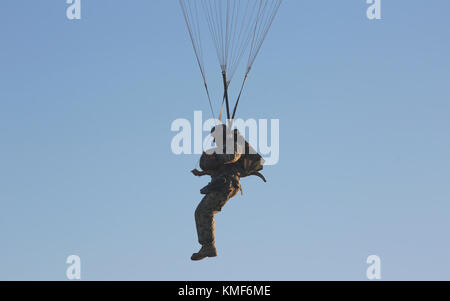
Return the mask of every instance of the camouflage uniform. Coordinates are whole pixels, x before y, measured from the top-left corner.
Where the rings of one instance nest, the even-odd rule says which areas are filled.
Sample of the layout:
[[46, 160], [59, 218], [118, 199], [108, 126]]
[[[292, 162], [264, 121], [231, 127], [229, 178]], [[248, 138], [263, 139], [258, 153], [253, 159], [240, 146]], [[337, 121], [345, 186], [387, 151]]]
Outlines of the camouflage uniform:
[[239, 177], [235, 175], [231, 175], [224, 177], [224, 181], [223, 186], [219, 186], [206, 194], [206, 195], [199, 204], [195, 212], [195, 218], [198, 237], [199, 242], [201, 245], [214, 244], [215, 238], [214, 234], [215, 226], [214, 215], [221, 211], [229, 199], [235, 196], [239, 192], [240, 188]]
[[[219, 148], [212, 150], [213, 155], [208, 157], [213, 157], [216, 165], [213, 169], [206, 172], [199, 172], [198, 176], [207, 175], [211, 175], [211, 182], [205, 187], [200, 192], [206, 195], [199, 204], [195, 212], [195, 219], [199, 243], [202, 245], [202, 249], [197, 253], [194, 253], [191, 260], [200, 260], [206, 257], [213, 257], [217, 255], [215, 248], [215, 240], [214, 229], [215, 225], [214, 216], [216, 213], [220, 212], [227, 202], [238, 193], [240, 189], [240, 172], [239, 165], [235, 163], [240, 159], [242, 152], [239, 146], [235, 145], [234, 153], [230, 154], [226, 154], [226, 150], [224, 147], [221, 153], [218, 152]], [[203, 154], [201, 160], [205, 159], [209, 155]]]

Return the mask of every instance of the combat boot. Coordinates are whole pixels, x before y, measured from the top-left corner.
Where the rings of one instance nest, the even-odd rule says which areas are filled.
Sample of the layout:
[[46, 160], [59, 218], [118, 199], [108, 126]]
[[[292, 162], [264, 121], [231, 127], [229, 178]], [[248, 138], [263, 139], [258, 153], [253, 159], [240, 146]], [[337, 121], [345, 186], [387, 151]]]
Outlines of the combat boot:
[[217, 256], [217, 252], [215, 247], [214, 244], [204, 244], [198, 253], [194, 253], [191, 257], [191, 260], [196, 261], [197, 261], [201, 260], [207, 257], [215, 257]]

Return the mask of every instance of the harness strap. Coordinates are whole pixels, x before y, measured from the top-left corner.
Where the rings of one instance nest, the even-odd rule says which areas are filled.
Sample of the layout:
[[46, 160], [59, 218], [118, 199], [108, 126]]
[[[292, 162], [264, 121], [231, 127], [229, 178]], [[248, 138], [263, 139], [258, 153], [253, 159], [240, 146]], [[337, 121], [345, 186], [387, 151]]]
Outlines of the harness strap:
[[255, 172], [250, 175], [254, 175], [260, 178], [266, 183], [267, 183], [267, 181], [265, 177], [259, 172]]

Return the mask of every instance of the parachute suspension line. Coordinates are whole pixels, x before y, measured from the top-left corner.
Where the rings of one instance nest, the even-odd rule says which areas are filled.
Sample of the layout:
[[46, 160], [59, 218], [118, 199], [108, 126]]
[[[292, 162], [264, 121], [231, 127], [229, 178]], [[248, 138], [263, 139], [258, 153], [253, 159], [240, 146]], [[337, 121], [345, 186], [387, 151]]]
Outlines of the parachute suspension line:
[[232, 117], [231, 119], [234, 120], [240, 100], [246, 82], [250, 71], [250, 69], [249, 69], [245, 76], [241, 86], [239, 94], [234, 107]]
[[[252, 21], [253, 17], [250, 12], [255, 10], [256, 4], [257, 6], [257, 1], [245, 1], [247, 5], [246, 6], [241, 17], [236, 17], [237, 20], [241, 19], [241, 22], [235, 22], [236, 24], [234, 33], [233, 34], [233, 40], [231, 41], [231, 45], [237, 45], [232, 47], [230, 52], [232, 60], [230, 63], [230, 74], [234, 75], [239, 64], [250, 42], [252, 35], [251, 36]], [[236, 28], [241, 28], [238, 31]], [[251, 3], [254, 5], [251, 7]], [[238, 43], [239, 40], [242, 43]]]
[[227, 76], [226, 71], [223, 71], [222, 73], [223, 77], [224, 91], [224, 95], [226, 106], [227, 114], [227, 118], [229, 121], [230, 117], [230, 109], [229, 102], [228, 91], [229, 83], [227, 80]]
[[[206, 73], [204, 67], [202, 48], [201, 34], [199, 22], [192, 24], [190, 20], [195, 20], [194, 15], [198, 21], [198, 10], [195, 4], [193, 10], [189, 1], [184, 3], [183, 0], [179, 0], [179, 1], [183, 14], [189, 34], [197, 61], [201, 74], [206, 92], [210, 108], [213, 118], [215, 118], [215, 115], [209, 90], [206, 77]], [[195, 1], [192, 3], [196, 3]], [[187, 6], [184, 5], [187, 4]]]
[[[227, 118], [231, 120], [235, 117], [248, 76], [265, 40], [281, 5], [284, 0], [179, 0], [186, 22], [203, 79], [213, 115], [214, 111], [209, 92], [203, 59], [202, 41], [200, 32], [203, 23], [209, 31], [220, 65], [223, 80], [224, 92], [219, 117], [221, 121], [225, 104], [227, 112]], [[247, 68], [232, 113], [230, 109], [229, 88], [235, 74], [243, 58], [248, 53]]]
[[259, 53], [266, 38], [276, 16], [281, 5], [284, 0], [277, 0], [273, 1], [267, 0], [260, 0], [260, 6], [258, 12], [258, 16], [254, 31], [253, 37], [250, 50], [248, 65], [248, 69], [251, 69]]
[[250, 48], [249, 58], [247, 67], [247, 71], [244, 77], [240, 91], [233, 110], [233, 114], [231, 119], [234, 120], [239, 103], [249, 74], [266, 38], [281, 5], [284, 0], [269, 1], [271, 0], [260, 0], [260, 2], [255, 26], [254, 27], [252, 40]]
[[260, 0], [199, 0], [202, 4], [208, 26], [222, 71], [227, 73], [227, 80], [231, 82], [236, 70], [248, 47], [252, 38], [253, 28], [257, 15], [258, 8]]
[[[225, 37], [224, 58], [225, 66], [227, 66], [228, 62], [229, 46], [230, 40], [229, 42], [230, 30], [230, 3], [228, 0], [226, 3], [226, 22], [225, 27], [226, 25], [225, 33]], [[225, 77], [225, 84], [226, 82], [226, 75]], [[226, 73], [226, 70], [222, 70], [225, 71]]]
[[220, 112], [218, 120], [221, 122], [222, 122], [223, 108], [225, 101], [225, 94], [224, 92], [223, 100], [222, 100]]

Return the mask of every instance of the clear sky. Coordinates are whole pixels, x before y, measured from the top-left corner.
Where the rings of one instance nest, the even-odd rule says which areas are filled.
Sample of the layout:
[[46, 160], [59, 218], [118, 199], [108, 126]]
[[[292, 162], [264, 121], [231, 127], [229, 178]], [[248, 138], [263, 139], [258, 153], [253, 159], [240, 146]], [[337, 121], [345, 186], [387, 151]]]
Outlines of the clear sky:
[[368, 5], [362, 0], [344, 1], [286, 0], [253, 69], [240, 111], [241, 118], [278, 118], [280, 122], [280, 163], [266, 168], [267, 185], [255, 178], [242, 180], [245, 195], [233, 198], [216, 218], [218, 258], [192, 263], [188, 257], [198, 249], [193, 213], [201, 197], [199, 190], [208, 180], [195, 178], [188, 172], [197, 165], [198, 156], [174, 156], [170, 149], [172, 121], [178, 118], [192, 119], [194, 110], [203, 110], [206, 117], [209, 109], [179, 6], [176, 0], [128, 1], [82, 0], [82, 20], [68, 21], [65, 1], [2, 0], [0, 6], [0, 280], [64, 280], [69, 254], [82, 257], [82, 280], [366, 280], [367, 256], [380, 255], [383, 280], [449, 280], [450, 179], [450, 24], [448, 0], [418, 1], [382, 0], [382, 20], [368, 21], [365, 11]]

